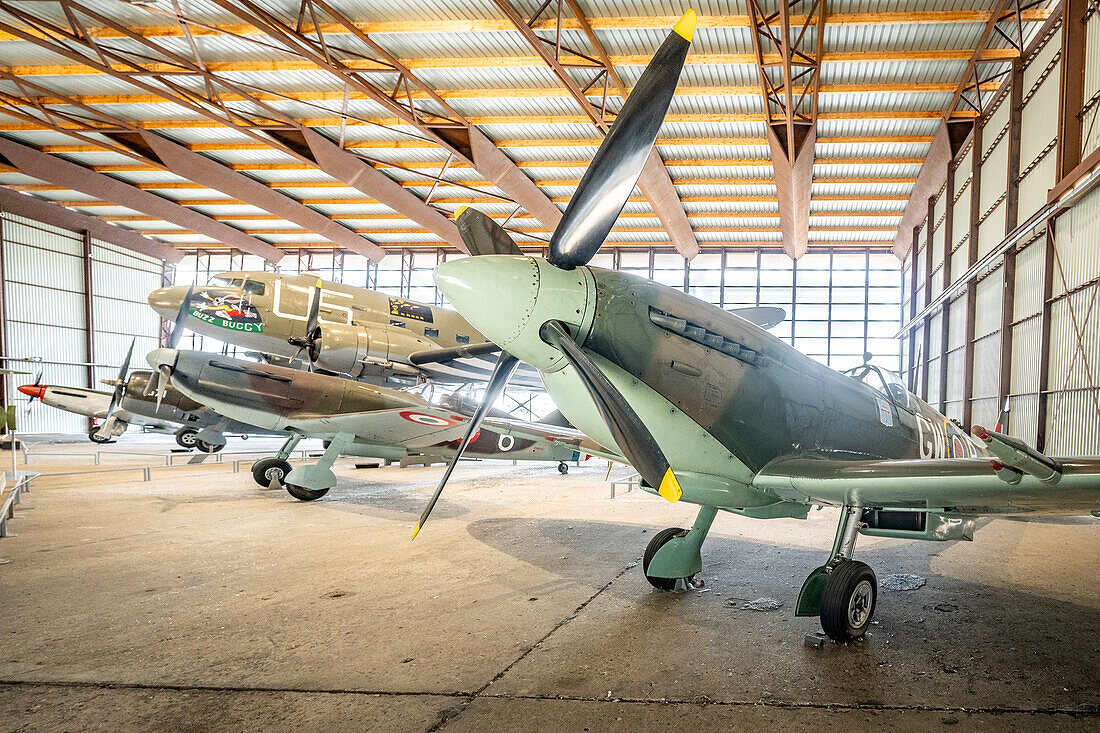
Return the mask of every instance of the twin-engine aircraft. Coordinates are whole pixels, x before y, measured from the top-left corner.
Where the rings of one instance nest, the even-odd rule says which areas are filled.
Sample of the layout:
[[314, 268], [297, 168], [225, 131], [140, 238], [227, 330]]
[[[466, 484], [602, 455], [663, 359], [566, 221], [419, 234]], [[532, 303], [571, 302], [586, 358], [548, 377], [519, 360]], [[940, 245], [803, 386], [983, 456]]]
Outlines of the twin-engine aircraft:
[[[679, 291], [640, 277], [587, 265], [604, 241], [635, 186], [671, 100], [696, 23], [691, 11], [678, 22], [638, 81], [581, 182], [548, 246], [548, 259], [524, 256], [503, 230], [474, 210], [461, 211], [457, 219], [472, 252], [491, 253], [440, 264], [433, 275], [439, 288], [470, 323], [503, 349], [486, 390], [488, 397], [466, 429], [472, 436], [492, 399], [505, 385], [520, 360], [537, 368], [564, 417], [598, 443], [620, 449], [650, 489], [671, 502], [685, 501], [702, 506], [692, 528], [660, 531], [647, 546], [641, 568], [652, 586], [670, 590], [702, 569], [700, 548], [718, 509], [754, 518], [805, 517], [811, 505], [840, 507], [840, 518], [829, 559], [809, 575], [798, 597], [797, 615], [819, 615], [824, 631], [836, 641], [862, 637], [874, 614], [878, 584], [872, 568], [851, 558], [858, 534], [929, 540], [970, 539], [978, 515], [1100, 513], [1100, 458], [1050, 458], [1001, 433], [976, 426], [974, 439], [906, 389], [893, 374], [868, 364], [843, 374], [819, 364], [751, 322]], [[415, 531], [420, 531], [445, 484], [445, 474]]]
[[[483, 382], [490, 376], [499, 347], [489, 342], [456, 312], [362, 288], [321, 280], [314, 275], [290, 275], [259, 271], [220, 273], [204, 287], [169, 286], [150, 293], [147, 301], [164, 319], [175, 319], [186, 300], [189, 330], [275, 357], [277, 361], [301, 361], [314, 369], [377, 384], [414, 382], [421, 377], [447, 383]], [[517, 373], [516, 385], [541, 388], [536, 371], [529, 367]]]
[[[264, 487], [282, 484], [293, 497], [308, 502], [324, 496], [337, 481], [331, 467], [340, 454], [399, 459], [411, 454], [452, 457], [471, 417], [461, 404], [435, 405], [412, 393], [327, 375], [205, 353], [161, 348], [150, 353], [146, 360], [159, 373], [168, 374], [173, 386], [186, 397], [203, 403], [221, 414], [272, 431], [289, 433], [289, 438], [276, 456], [258, 461], [253, 467], [253, 478]], [[565, 473], [565, 462], [595, 455], [622, 462], [623, 458], [602, 448], [576, 430], [545, 423], [524, 423], [503, 415], [494, 415], [472, 436], [465, 455], [487, 458], [559, 462], [559, 470]], [[302, 437], [320, 438], [328, 443], [319, 463], [292, 468], [286, 459]]]

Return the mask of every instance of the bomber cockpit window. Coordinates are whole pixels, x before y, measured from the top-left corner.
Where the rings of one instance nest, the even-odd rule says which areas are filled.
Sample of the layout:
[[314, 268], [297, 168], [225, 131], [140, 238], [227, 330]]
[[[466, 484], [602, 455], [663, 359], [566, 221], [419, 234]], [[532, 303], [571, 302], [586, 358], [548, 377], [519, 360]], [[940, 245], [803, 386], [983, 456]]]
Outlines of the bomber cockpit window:
[[229, 278], [218, 276], [214, 276], [208, 281], [207, 285], [213, 287], [231, 287], [231, 282]]
[[249, 294], [260, 296], [265, 295], [265, 285], [263, 282], [254, 280], [245, 280], [243, 287], [243, 292]]

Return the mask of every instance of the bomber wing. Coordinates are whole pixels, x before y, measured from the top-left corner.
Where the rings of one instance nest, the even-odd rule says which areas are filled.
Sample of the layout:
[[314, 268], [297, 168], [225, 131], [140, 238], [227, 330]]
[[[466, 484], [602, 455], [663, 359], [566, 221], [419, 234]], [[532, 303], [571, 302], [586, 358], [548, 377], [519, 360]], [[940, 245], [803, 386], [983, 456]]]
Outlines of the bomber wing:
[[753, 485], [773, 492], [785, 499], [807, 503], [890, 508], [935, 509], [964, 514], [984, 515], [1009, 513], [1082, 514], [1100, 511], [1100, 458], [1090, 457], [1057, 458], [1061, 473], [1056, 481], [1044, 481], [1033, 474], [993, 467], [990, 457], [895, 460], [845, 460], [826, 457], [800, 455], [777, 458], [765, 466], [753, 478]]

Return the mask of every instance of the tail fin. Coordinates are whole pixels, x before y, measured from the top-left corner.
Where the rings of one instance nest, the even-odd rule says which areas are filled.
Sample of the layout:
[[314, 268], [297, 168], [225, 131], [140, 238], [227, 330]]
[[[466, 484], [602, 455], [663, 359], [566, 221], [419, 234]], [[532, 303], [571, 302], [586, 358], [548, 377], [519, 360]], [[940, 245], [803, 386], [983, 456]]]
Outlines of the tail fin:
[[539, 420], [538, 422], [543, 424], [574, 429], [576, 429], [561, 412], [560, 410], [555, 410]]

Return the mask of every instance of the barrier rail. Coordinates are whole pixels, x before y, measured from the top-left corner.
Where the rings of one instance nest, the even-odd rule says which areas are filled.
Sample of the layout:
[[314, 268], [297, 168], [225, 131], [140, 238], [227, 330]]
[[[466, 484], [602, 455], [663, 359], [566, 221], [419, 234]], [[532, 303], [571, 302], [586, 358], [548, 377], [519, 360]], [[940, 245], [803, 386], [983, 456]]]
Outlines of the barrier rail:
[[[276, 450], [238, 451], [227, 451], [211, 453], [181, 451], [165, 453], [157, 451], [117, 450], [98, 451], [94, 452], [94, 465], [101, 465], [103, 456], [118, 456], [163, 457], [166, 466], [182, 465], [175, 460], [179, 458], [187, 458], [190, 465], [200, 465], [208, 462], [223, 463], [228, 456], [245, 456], [235, 460], [246, 460], [248, 456], [259, 458], [273, 455], [278, 451]], [[24, 465], [30, 464], [30, 456], [37, 458], [49, 457], [72, 458], [83, 455], [69, 452], [35, 452], [24, 456]], [[304, 448], [292, 451], [288, 460], [297, 454], [304, 461], [314, 455], [320, 455], [323, 450]], [[190, 461], [198, 457], [203, 457], [202, 461], [190, 464]]]
[[[8, 495], [0, 512], [0, 538], [9, 537], [7, 526], [8, 519], [14, 519], [14, 506], [20, 503], [21, 494], [30, 492], [30, 482], [40, 474], [29, 472], [15, 472], [3, 471], [3, 479], [5, 486], [9, 478], [9, 473], [14, 473], [16, 482], [8, 491]], [[4, 494], [5, 488], [0, 488], [0, 495]]]

